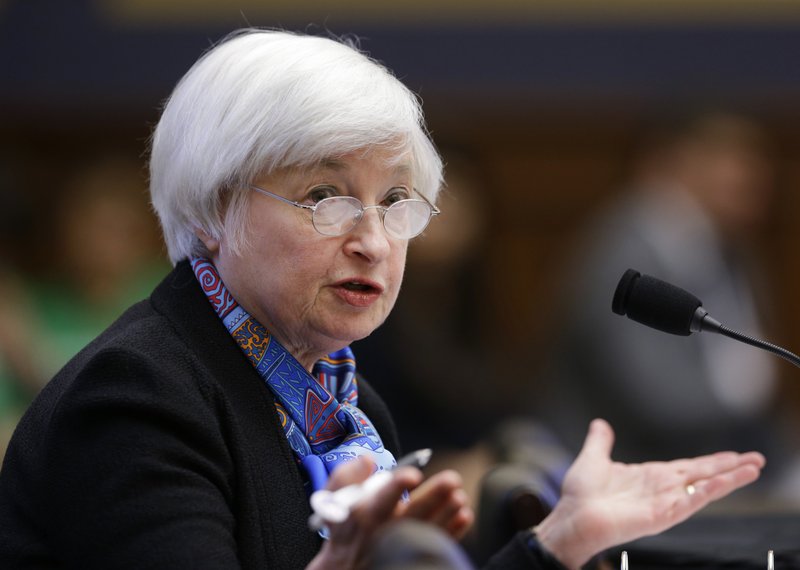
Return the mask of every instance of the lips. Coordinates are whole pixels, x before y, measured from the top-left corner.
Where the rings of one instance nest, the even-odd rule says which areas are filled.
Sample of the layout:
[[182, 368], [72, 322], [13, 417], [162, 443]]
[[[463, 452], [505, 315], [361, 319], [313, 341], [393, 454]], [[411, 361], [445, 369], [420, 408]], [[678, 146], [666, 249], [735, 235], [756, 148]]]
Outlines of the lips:
[[369, 280], [357, 278], [347, 279], [337, 282], [333, 287], [338, 296], [348, 304], [354, 307], [367, 307], [374, 303], [383, 293], [383, 287], [379, 284]]

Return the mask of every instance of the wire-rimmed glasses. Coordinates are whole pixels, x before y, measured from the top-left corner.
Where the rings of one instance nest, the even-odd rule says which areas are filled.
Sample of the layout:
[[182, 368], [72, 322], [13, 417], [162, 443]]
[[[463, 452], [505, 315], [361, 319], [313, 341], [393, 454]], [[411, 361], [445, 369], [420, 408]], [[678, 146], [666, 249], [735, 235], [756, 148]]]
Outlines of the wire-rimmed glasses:
[[250, 186], [250, 188], [264, 195], [269, 196], [296, 207], [312, 211], [312, 223], [317, 232], [326, 236], [340, 236], [352, 230], [362, 219], [366, 210], [375, 208], [379, 212], [384, 228], [390, 236], [399, 239], [410, 239], [417, 236], [423, 232], [433, 217], [441, 212], [421, 194], [422, 199], [403, 199], [388, 206], [376, 205], [366, 206], [357, 198], [350, 196], [334, 196], [323, 199], [313, 205], [301, 204], [255, 186]]

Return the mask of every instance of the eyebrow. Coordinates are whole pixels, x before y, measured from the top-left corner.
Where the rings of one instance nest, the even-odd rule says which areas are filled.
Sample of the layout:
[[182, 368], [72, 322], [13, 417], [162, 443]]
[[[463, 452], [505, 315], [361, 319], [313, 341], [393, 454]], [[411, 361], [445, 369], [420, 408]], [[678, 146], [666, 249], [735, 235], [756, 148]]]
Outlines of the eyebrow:
[[328, 169], [340, 171], [346, 169], [345, 163], [339, 160], [332, 158], [325, 158], [320, 161], [316, 167], [320, 169]]
[[[325, 158], [318, 163], [315, 169], [328, 169], [341, 172], [348, 169], [348, 166], [342, 161], [335, 158]], [[412, 172], [412, 166], [406, 162], [395, 164], [393, 170], [393, 174], [406, 174]]]

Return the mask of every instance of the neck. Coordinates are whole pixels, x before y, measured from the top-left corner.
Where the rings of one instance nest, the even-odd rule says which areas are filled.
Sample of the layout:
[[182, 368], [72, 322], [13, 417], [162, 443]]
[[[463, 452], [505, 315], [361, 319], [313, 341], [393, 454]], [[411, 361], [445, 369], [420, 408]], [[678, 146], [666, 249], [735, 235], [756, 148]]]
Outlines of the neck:
[[329, 350], [317, 347], [313, 347], [300, 343], [294, 343], [289, 341], [268, 328], [267, 329], [270, 333], [301, 365], [306, 370], [310, 373], [319, 360], [336, 351], [342, 348], [341, 346], [337, 348], [333, 348]]
[[326, 355], [317, 352], [313, 352], [298, 350], [297, 348], [284, 345], [287, 350], [302, 366], [306, 371], [311, 372], [315, 363], [320, 359]]

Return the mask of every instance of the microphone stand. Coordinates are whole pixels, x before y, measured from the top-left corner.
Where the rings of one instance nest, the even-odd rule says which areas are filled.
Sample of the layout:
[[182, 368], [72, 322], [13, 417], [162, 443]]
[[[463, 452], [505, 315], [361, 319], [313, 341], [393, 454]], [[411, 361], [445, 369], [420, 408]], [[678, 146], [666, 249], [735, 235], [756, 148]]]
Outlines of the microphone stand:
[[794, 365], [800, 368], [800, 357], [797, 355], [777, 345], [758, 339], [751, 337], [729, 328], [723, 325], [718, 321], [710, 316], [707, 311], [700, 305], [695, 312], [690, 327], [690, 332], [698, 332], [705, 331], [717, 333], [752, 346], [766, 350], [788, 361]]

